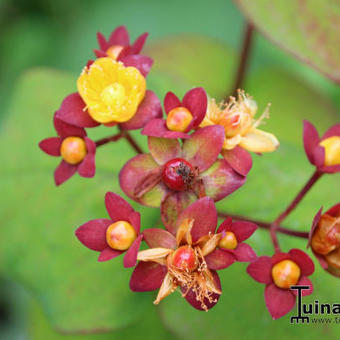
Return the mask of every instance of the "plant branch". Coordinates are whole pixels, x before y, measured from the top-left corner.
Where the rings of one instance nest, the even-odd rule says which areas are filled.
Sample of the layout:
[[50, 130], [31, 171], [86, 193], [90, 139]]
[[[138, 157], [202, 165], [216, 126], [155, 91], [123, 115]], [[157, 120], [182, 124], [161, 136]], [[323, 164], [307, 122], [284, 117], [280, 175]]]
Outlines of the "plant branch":
[[143, 154], [144, 153], [140, 146], [138, 144], [135, 140], [129, 133], [128, 131], [124, 130], [119, 126], [119, 128], [123, 136], [128, 142], [135, 151], [139, 154]]
[[272, 224], [275, 225], [280, 225], [285, 218], [292, 212], [304, 197], [317, 181], [322, 175], [323, 174], [316, 170], [304, 186], [293, 200], [283, 212], [276, 218]]
[[[271, 224], [267, 222], [251, 219], [243, 216], [237, 215], [233, 215], [226, 213], [222, 212], [218, 212], [218, 216], [224, 218], [231, 217], [234, 219], [246, 221], [251, 222], [257, 225], [261, 228], [265, 229], [270, 230], [271, 226]], [[296, 231], [286, 228], [278, 226], [279, 227], [275, 230], [280, 233], [284, 234], [301, 238], [308, 238], [308, 232], [304, 232]]]
[[110, 142], [114, 142], [119, 140], [119, 139], [123, 137], [123, 133], [121, 132], [119, 133], [109, 137], [103, 138], [95, 142], [97, 148], [98, 147], [104, 145]]
[[[238, 68], [237, 71], [235, 81], [233, 86], [232, 95], [237, 95], [237, 90], [242, 87], [246, 72], [248, 67], [251, 48], [253, 40], [254, 32], [254, 27], [251, 23], [247, 23], [244, 34], [243, 42], [240, 55]], [[229, 94], [226, 98], [227, 99], [229, 98]]]

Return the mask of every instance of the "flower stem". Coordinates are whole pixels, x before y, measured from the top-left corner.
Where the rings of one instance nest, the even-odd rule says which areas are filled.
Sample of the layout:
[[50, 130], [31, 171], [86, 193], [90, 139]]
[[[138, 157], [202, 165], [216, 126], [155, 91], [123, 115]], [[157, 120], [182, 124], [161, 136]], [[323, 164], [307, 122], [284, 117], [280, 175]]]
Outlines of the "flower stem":
[[119, 133], [109, 137], [103, 138], [95, 142], [97, 147], [104, 145], [110, 142], [114, 142], [119, 140], [119, 139], [123, 137], [123, 133], [121, 132]]
[[[237, 220], [241, 220], [251, 222], [257, 225], [261, 228], [269, 230], [271, 228], [271, 224], [267, 222], [252, 219], [242, 216], [237, 215], [233, 215], [226, 213], [222, 212], [218, 212], [218, 216], [222, 218], [231, 217]], [[296, 231], [286, 228], [278, 226], [280, 227], [277, 228], [277, 232], [284, 234], [301, 238], [308, 238], [308, 232], [304, 232]]]
[[[245, 30], [243, 41], [242, 49], [241, 50], [238, 68], [233, 88], [232, 95], [236, 95], [237, 94], [237, 90], [242, 87], [245, 76], [246, 71], [249, 63], [249, 58], [253, 39], [254, 27], [251, 23], [247, 23]], [[225, 98], [228, 99], [229, 95]]]
[[123, 136], [128, 142], [131, 146], [136, 152], [138, 154], [142, 154], [144, 153], [140, 146], [138, 144], [135, 140], [129, 133], [128, 131], [124, 130], [119, 126], [119, 128]]
[[272, 224], [273, 225], [280, 225], [285, 218], [292, 212], [304, 197], [322, 175], [322, 173], [316, 170], [307, 182], [294, 199], [282, 213], [276, 218]]

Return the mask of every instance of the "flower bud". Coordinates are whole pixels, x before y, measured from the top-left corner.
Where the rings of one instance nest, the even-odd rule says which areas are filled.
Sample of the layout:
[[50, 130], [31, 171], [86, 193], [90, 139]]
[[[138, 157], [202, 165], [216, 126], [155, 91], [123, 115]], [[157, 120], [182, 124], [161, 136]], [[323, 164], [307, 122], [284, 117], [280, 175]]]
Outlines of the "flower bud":
[[132, 225], [125, 221], [117, 221], [109, 226], [106, 232], [106, 239], [108, 244], [112, 249], [119, 250], [127, 250], [132, 244], [137, 237], [136, 232]]
[[107, 49], [106, 54], [111, 58], [115, 60], [117, 60], [117, 59], [119, 55], [123, 49], [123, 46], [119, 45], [115, 45], [111, 46]]
[[74, 165], [80, 163], [85, 157], [87, 153], [87, 150], [86, 145], [84, 139], [83, 139], [79, 137], [68, 137], [63, 140], [63, 141], [61, 145], [60, 152], [63, 159], [68, 163]]
[[310, 241], [311, 246], [314, 253], [322, 258], [326, 261], [326, 269], [334, 275], [340, 276], [340, 204], [337, 204], [322, 215], [317, 222], [316, 226], [312, 233]]
[[166, 124], [169, 130], [180, 132], [185, 132], [187, 128], [190, 124], [193, 118], [192, 114], [190, 112], [187, 108], [183, 107], [176, 107], [169, 112], [166, 122]]
[[320, 142], [320, 145], [324, 147], [325, 151], [325, 158], [324, 165], [327, 166], [331, 166], [340, 164], [340, 137], [338, 136], [333, 136], [328, 138], [327, 138]]
[[312, 237], [311, 244], [313, 250], [317, 253], [322, 255], [326, 255], [328, 254], [340, 246], [340, 219], [337, 220], [336, 218], [325, 213], [321, 217]]
[[274, 281], [274, 283], [280, 288], [287, 289], [291, 288], [289, 287], [298, 283], [300, 277], [301, 271], [299, 267], [296, 263], [291, 260], [287, 259], [279, 262], [273, 266], [272, 271], [272, 277]]
[[237, 239], [234, 233], [229, 231], [223, 233], [224, 236], [222, 238], [219, 242], [219, 247], [223, 249], [234, 249], [237, 247], [238, 243]]

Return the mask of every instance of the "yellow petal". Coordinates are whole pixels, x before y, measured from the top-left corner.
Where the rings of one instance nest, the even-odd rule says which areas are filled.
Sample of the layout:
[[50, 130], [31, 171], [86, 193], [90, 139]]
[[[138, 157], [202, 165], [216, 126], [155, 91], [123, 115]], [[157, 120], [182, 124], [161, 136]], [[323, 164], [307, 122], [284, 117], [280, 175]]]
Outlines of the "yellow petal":
[[209, 289], [210, 290], [215, 293], [221, 295], [222, 293], [220, 289], [218, 288], [216, 283], [212, 275], [208, 269], [207, 270], [203, 272], [203, 274], [206, 280], [206, 284]]
[[209, 254], [215, 250], [221, 238], [221, 234], [215, 234], [202, 246], [201, 247], [203, 256], [205, 256]]
[[138, 252], [137, 259], [137, 260], [144, 261], [153, 261], [157, 262], [158, 259], [161, 259], [166, 257], [169, 253], [173, 252], [173, 250], [172, 249], [162, 248], [150, 248], [152, 249], [143, 250]]
[[252, 152], [256, 152], [260, 153], [265, 152], [271, 152], [275, 151], [278, 147], [279, 146], [279, 142], [276, 137], [272, 134], [261, 130], [255, 129], [243, 137], [239, 145], [240, 146], [245, 149]]
[[172, 275], [171, 275], [168, 273], [167, 273], [163, 281], [158, 293], [155, 302], [154, 300], [154, 304], [157, 304], [163, 299], [172, 293], [177, 287], [177, 286], [173, 281]]
[[181, 224], [178, 229], [176, 235], [176, 241], [178, 247], [182, 242], [184, 242], [190, 245], [192, 244], [191, 231], [194, 221], [193, 219], [185, 219]]

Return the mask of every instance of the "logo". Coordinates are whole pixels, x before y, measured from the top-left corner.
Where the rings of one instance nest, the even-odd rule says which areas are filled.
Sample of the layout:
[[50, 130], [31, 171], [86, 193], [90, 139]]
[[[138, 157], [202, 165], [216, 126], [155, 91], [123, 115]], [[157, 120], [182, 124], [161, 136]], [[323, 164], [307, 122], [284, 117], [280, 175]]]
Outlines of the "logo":
[[[318, 299], [311, 303], [307, 303], [309, 304], [302, 303], [302, 296], [304, 290], [309, 290], [310, 286], [306, 285], [304, 286], [300, 285], [290, 286], [290, 290], [295, 290], [297, 293], [297, 315], [290, 318], [290, 324], [308, 323], [309, 325], [311, 319], [313, 323], [330, 323], [334, 322], [336, 323], [340, 323], [340, 318], [336, 317], [334, 319], [330, 318], [325, 318], [325, 316], [336, 315], [340, 315], [340, 303], [332, 303], [334, 304], [326, 303], [319, 303]], [[310, 317], [313, 315], [321, 315], [324, 317], [318, 319]]]

